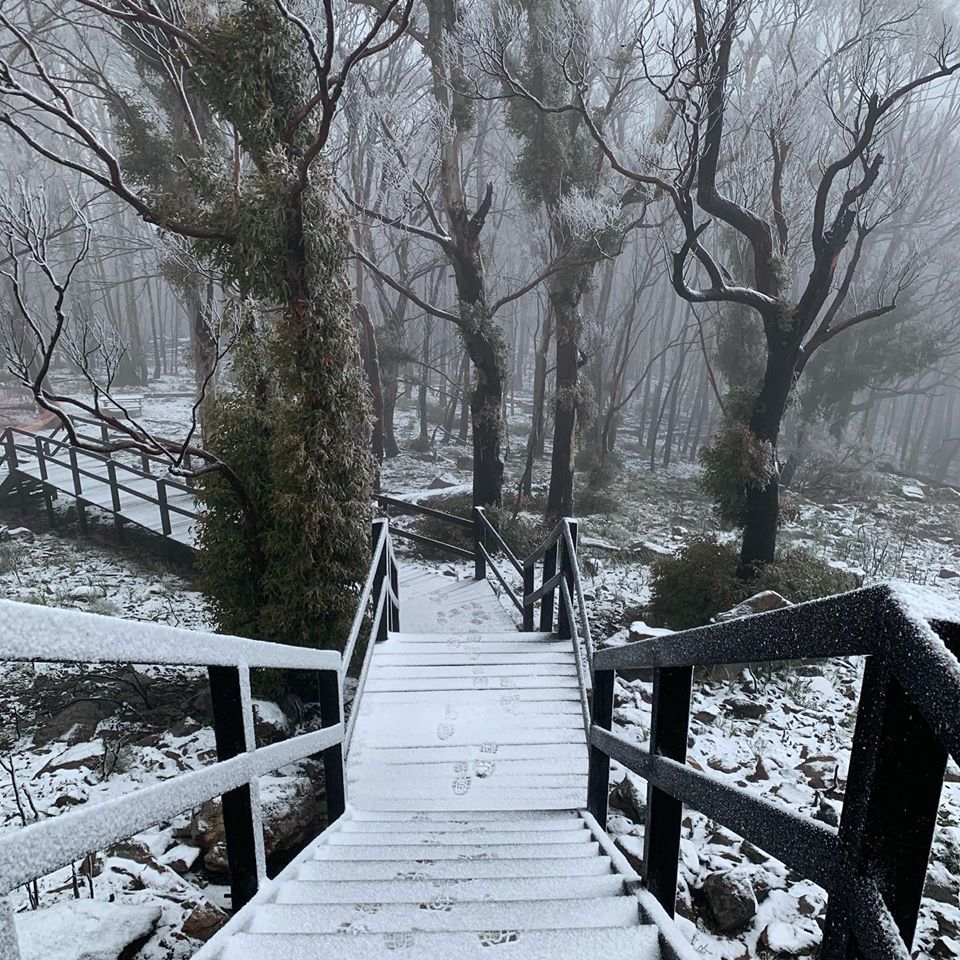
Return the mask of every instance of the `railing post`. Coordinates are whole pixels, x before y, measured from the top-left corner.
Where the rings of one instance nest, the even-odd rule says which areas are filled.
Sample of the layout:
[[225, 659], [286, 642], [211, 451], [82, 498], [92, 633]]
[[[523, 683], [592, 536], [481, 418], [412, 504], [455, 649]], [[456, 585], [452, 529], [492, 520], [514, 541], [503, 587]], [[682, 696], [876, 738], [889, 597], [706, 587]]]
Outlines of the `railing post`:
[[396, 603], [391, 597], [390, 606], [392, 614], [392, 622], [391, 629], [395, 632], [399, 632], [401, 628], [400, 623], [400, 608], [399, 603], [400, 593], [398, 568], [392, 550], [392, 544], [390, 538], [389, 527], [389, 523], [387, 520], [388, 530], [386, 548], [389, 561], [390, 581], [393, 595], [396, 599]]
[[[376, 559], [376, 570], [374, 578], [372, 595], [375, 610], [388, 575], [388, 552], [386, 548]], [[390, 616], [390, 598], [386, 598], [375, 639], [376, 642], [386, 641], [388, 635]], [[382, 519], [373, 521], [371, 536], [371, 549], [375, 555], [383, 527], [388, 522]]]
[[158, 478], [156, 482], [157, 488], [158, 505], [159, 507], [162, 531], [165, 536], [170, 536], [172, 529], [169, 508], [167, 500], [167, 492], [165, 482], [162, 478]]
[[[644, 870], [646, 886], [672, 918], [675, 910], [682, 813], [682, 802], [648, 783], [647, 798], [647, 815], [644, 839]], [[663, 756], [684, 764], [686, 756], [692, 676], [692, 666], [654, 669], [650, 739], [650, 754], [652, 758]]]
[[[246, 904], [257, 892], [259, 880], [258, 840], [250, 784], [245, 784], [222, 795], [224, 827], [231, 886], [231, 908], [236, 911]], [[219, 762], [230, 759], [247, 750], [240, 672], [237, 667], [209, 666], [208, 670], [217, 754]]]
[[[947, 756], [946, 749], [911, 702], [885, 662], [877, 655], [867, 657], [838, 836], [854, 876], [838, 881], [838, 890], [853, 889], [857, 877], [869, 877], [876, 885], [908, 948], [914, 937], [930, 851], [936, 825]], [[855, 953], [850, 930], [850, 902], [841, 894], [829, 899], [820, 957], [824, 960], [845, 960]]]
[[[336, 743], [325, 750], [323, 754], [324, 778], [328, 826], [345, 813], [345, 787], [342, 743]], [[319, 671], [319, 695], [321, 722], [323, 728], [334, 726], [342, 721], [341, 705], [342, 699], [339, 671], [334, 670]]]
[[123, 524], [121, 516], [121, 504], [119, 492], [117, 485], [116, 463], [109, 457], [106, 459], [108, 478], [110, 488], [112, 505], [114, 514], [114, 521], [117, 534], [118, 540], [122, 541], [123, 537]]
[[[606, 829], [609, 787], [610, 757], [590, 742], [589, 747], [589, 758], [587, 808], [602, 829]], [[605, 730], [611, 730], [613, 708], [615, 671], [611, 670], [596, 671], [593, 679], [592, 724]]]
[[82, 532], [86, 533], [87, 529], [85, 507], [81, 502], [82, 488], [79, 471], [76, 446], [69, 446], [69, 454], [74, 491], [79, 525]]
[[[555, 589], [545, 594], [541, 599], [540, 618], [540, 632], [553, 633], [554, 600], [556, 591]], [[543, 559], [543, 583], [547, 582], [554, 577], [557, 571], [557, 567], [559, 540], [546, 550]]]
[[[567, 548], [565, 538], [560, 556], [560, 568], [568, 587], [570, 598], [574, 597], [574, 557]], [[557, 634], [560, 639], [570, 639], [573, 635], [573, 629], [574, 625], [571, 621], [571, 612], [560, 596], [557, 615], [558, 626]], [[578, 525], [576, 520], [567, 518], [562, 522], [569, 528], [572, 543], [575, 549], [577, 544]]]
[[475, 580], [482, 580], [486, 578], [486, 559], [482, 549], [487, 547], [487, 535], [484, 520], [484, 512], [482, 507], [476, 506], [473, 510], [473, 516]]
[[535, 584], [536, 568], [535, 563], [525, 563], [523, 571], [523, 596], [524, 600], [523, 617], [523, 627], [524, 631], [532, 632], [534, 629], [534, 617], [535, 615], [534, 604], [527, 605], [526, 601], [528, 597], [532, 595], [535, 590]]
[[55, 514], [53, 508], [52, 496], [50, 488], [48, 484], [48, 474], [43, 442], [40, 436], [36, 436], [35, 441], [38, 466], [41, 477], [41, 487], [48, 523], [52, 529], [55, 524]]

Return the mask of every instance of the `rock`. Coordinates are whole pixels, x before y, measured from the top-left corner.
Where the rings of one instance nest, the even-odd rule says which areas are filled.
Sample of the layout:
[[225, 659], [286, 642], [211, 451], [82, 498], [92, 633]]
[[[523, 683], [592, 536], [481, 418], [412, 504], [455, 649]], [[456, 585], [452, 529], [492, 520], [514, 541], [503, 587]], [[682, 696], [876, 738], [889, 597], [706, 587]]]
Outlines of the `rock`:
[[89, 601], [102, 598], [105, 594], [103, 590], [91, 585], [78, 585], [69, 589], [68, 595], [69, 599], [81, 601]]
[[752, 700], [744, 696], [734, 696], [724, 700], [723, 705], [735, 718], [744, 719], [758, 720], [763, 718], [767, 711], [767, 707], [758, 701]]
[[78, 744], [53, 757], [41, 768], [40, 773], [48, 773], [59, 770], [95, 769], [100, 766], [104, 756], [104, 744], [99, 740]]
[[91, 739], [98, 723], [113, 713], [113, 705], [105, 701], [88, 699], [75, 701], [55, 713], [39, 727], [33, 736], [35, 746], [43, 746], [55, 740], [66, 738], [67, 744], [72, 745]]
[[74, 789], [69, 789], [60, 794], [54, 802], [53, 806], [58, 809], [64, 809], [73, 806], [81, 805], [87, 801], [87, 796], [84, 792]]
[[451, 488], [459, 485], [459, 481], [453, 478], [438, 475], [432, 479], [427, 488], [431, 490], [446, 489]]
[[924, 501], [926, 498], [923, 490], [918, 484], [909, 484], [901, 486], [901, 494], [904, 499], [915, 501]]
[[755, 769], [753, 774], [748, 774], [745, 779], [751, 782], [758, 782], [770, 780], [770, 776], [764, 763], [763, 758], [758, 758], [756, 764]]
[[839, 827], [840, 819], [840, 815], [837, 807], [820, 795], [819, 804], [812, 816], [816, 819], [833, 827]]
[[610, 793], [610, 804], [625, 814], [636, 823], [641, 824], [646, 821], [646, 793], [645, 788], [637, 784], [630, 774], [626, 774], [620, 782], [614, 785]]
[[716, 771], [729, 774], [734, 773], [741, 769], [742, 765], [739, 761], [734, 758], [727, 756], [713, 756], [707, 762], [707, 766]]
[[634, 836], [625, 835], [616, 837], [614, 841], [615, 846], [623, 855], [632, 869], [642, 876], [644, 871], [643, 843], [642, 839]]
[[748, 841], [743, 839], [740, 846], [740, 850], [744, 857], [752, 863], [759, 865], [768, 862], [770, 858], [765, 852]]
[[950, 905], [954, 907], [960, 906], [960, 891], [957, 878], [941, 863], [935, 861], [929, 865], [923, 891], [923, 895], [938, 902]]
[[140, 864], [156, 863], [156, 861], [149, 847], [144, 842], [128, 839], [112, 845], [104, 850], [104, 857], [128, 860]]
[[960, 572], [948, 567], [942, 567], [938, 575], [939, 579], [955, 579], [960, 578]]
[[820, 929], [815, 922], [809, 920], [799, 923], [788, 923], [781, 921], [775, 921], [764, 928], [758, 940], [758, 955], [770, 958], [770, 960], [787, 960], [787, 958], [812, 956], [816, 952], [821, 938]]
[[290, 725], [287, 717], [283, 711], [276, 703], [262, 700], [253, 700], [252, 704], [254, 716], [255, 734], [255, 739], [258, 746], [269, 745], [287, 739], [290, 733]]
[[817, 790], [825, 790], [833, 787], [839, 781], [838, 762], [836, 757], [824, 755], [809, 758], [794, 768], [804, 774], [810, 786]]
[[648, 564], [660, 559], [671, 557], [673, 554], [673, 550], [650, 541], [639, 541], [631, 545], [631, 550], [642, 564]]
[[11, 540], [29, 541], [34, 539], [34, 533], [26, 527], [16, 527], [18, 528], [7, 529], [5, 535], [6, 539]]
[[769, 590], [757, 594], [745, 600], [741, 603], [727, 611], [718, 614], [714, 619], [718, 622], [723, 622], [754, 614], [766, 612], [791, 606], [791, 602], [775, 591]]
[[[317, 787], [306, 776], [286, 776], [272, 778], [261, 782], [261, 804], [264, 827], [264, 839], [265, 853], [268, 858], [275, 853], [297, 848], [313, 835], [318, 805]], [[216, 873], [226, 873], [228, 869], [221, 801], [217, 799], [204, 803], [195, 814], [186, 833], [193, 844], [203, 849], [203, 863], [206, 869]]]
[[462, 471], [472, 471], [474, 466], [474, 461], [472, 456], [458, 456], [456, 460], [456, 469]]
[[19, 942], [21, 960], [132, 960], [156, 929], [162, 913], [161, 908], [156, 906], [124, 904], [82, 899], [66, 901], [34, 911], [16, 914], [15, 921]]
[[194, 865], [200, 856], [202, 851], [197, 847], [185, 844], [177, 844], [163, 854], [159, 859], [162, 864], [182, 875], [189, 871]]
[[208, 941], [224, 926], [228, 919], [227, 914], [214, 904], [208, 901], [203, 901], [187, 916], [183, 923], [182, 932], [185, 936], [204, 942]]
[[708, 910], [708, 917], [712, 931], [719, 933], [731, 933], [743, 929], [756, 915], [758, 904], [751, 880], [745, 874], [735, 871], [710, 873], [704, 882], [700, 891]]
[[639, 621], [634, 621], [630, 624], [628, 638], [630, 643], [646, 639], [652, 639], [672, 635], [675, 631], [665, 628], [660, 628], [649, 626], [643, 620]]

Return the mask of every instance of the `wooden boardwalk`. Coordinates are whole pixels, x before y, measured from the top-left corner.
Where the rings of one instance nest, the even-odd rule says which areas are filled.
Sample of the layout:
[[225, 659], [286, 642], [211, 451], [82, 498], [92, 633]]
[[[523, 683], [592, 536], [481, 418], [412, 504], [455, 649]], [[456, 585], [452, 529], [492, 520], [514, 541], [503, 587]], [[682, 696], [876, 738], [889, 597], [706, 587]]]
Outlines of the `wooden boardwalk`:
[[249, 903], [198, 956], [207, 960], [374, 959], [397, 952], [412, 958], [525, 958], [529, 960], [575, 960], [599, 953], [648, 960], [661, 958], [657, 926], [641, 922], [641, 906], [632, 889], [639, 879], [586, 812], [587, 750], [572, 644], [545, 633], [520, 633], [486, 581], [466, 581], [401, 567], [402, 629], [375, 647], [346, 763], [347, 812]]

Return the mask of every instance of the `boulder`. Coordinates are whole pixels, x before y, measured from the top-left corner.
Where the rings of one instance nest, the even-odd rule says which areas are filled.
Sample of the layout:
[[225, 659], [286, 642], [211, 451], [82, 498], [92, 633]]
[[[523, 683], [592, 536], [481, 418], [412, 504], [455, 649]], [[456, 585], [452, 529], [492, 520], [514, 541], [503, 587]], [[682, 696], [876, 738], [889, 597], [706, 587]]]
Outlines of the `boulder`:
[[181, 929], [185, 936], [204, 942], [208, 941], [224, 926], [228, 919], [227, 914], [214, 904], [208, 901], [203, 901], [187, 916]]
[[255, 729], [255, 739], [258, 746], [262, 746], [272, 744], [288, 738], [290, 734], [290, 726], [289, 721], [283, 710], [276, 703], [262, 700], [253, 700], [252, 704]]
[[202, 851], [197, 847], [186, 844], [177, 844], [162, 855], [159, 859], [162, 864], [182, 875], [189, 871], [194, 865], [200, 856]]
[[640, 562], [644, 564], [652, 563], [657, 560], [668, 558], [673, 555], [673, 550], [650, 541], [638, 541], [631, 545], [631, 550]]
[[771, 960], [788, 960], [788, 958], [813, 956], [817, 951], [821, 938], [820, 928], [813, 920], [807, 920], [796, 923], [788, 923], [781, 921], [775, 921], [764, 928], [758, 940], [758, 950], [761, 956], [767, 957]]
[[749, 877], [741, 872], [733, 871], [711, 873], [707, 876], [700, 891], [707, 909], [707, 919], [712, 931], [719, 933], [734, 933], [746, 927], [757, 913], [758, 904], [754, 889]]
[[904, 499], [915, 501], [924, 501], [926, 498], [923, 489], [916, 484], [901, 485], [901, 494]]
[[924, 896], [941, 903], [948, 904], [954, 907], [960, 906], [960, 886], [957, 879], [942, 863], [934, 862], [929, 865], [923, 891]]
[[626, 774], [622, 780], [614, 785], [610, 792], [609, 799], [611, 806], [621, 811], [635, 823], [642, 824], [646, 819], [646, 789], [637, 783], [630, 774]]
[[114, 705], [102, 700], [87, 699], [74, 701], [55, 713], [38, 728], [33, 737], [35, 746], [43, 746], [55, 740], [66, 739], [67, 744], [71, 746], [91, 739], [98, 723], [113, 713]]
[[[317, 788], [310, 778], [303, 776], [284, 776], [263, 781], [261, 785], [261, 807], [264, 826], [264, 839], [265, 853], [268, 858], [278, 852], [296, 849], [314, 835], [319, 796]], [[203, 849], [203, 863], [205, 868], [215, 873], [226, 873], [228, 869], [222, 808], [220, 799], [205, 802], [194, 815], [186, 832], [193, 844]]]
[[434, 477], [428, 485], [428, 489], [433, 490], [446, 489], [458, 486], [460, 481], [453, 478], [437, 475], [439, 476]]
[[766, 715], [767, 707], [763, 704], [744, 696], [734, 696], [723, 700], [723, 707], [736, 718], [741, 719], [760, 720]]
[[825, 790], [836, 785], [839, 779], [838, 762], [837, 758], [829, 755], [821, 755], [808, 758], [794, 768], [804, 774], [810, 786], [817, 790]]
[[767, 590], [759, 593], [745, 600], [733, 608], [718, 614], [715, 619], [718, 623], [786, 607], [791, 606], [791, 602], [775, 591]]
[[34, 539], [34, 532], [25, 527], [15, 527], [17, 528], [7, 529], [5, 533], [5, 538], [9, 540], [15, 540], [28, 541]]
[[70, 747], [52, 758], [41, 768], [40, 773], [47, 773], [64, 770], [94, 769], [100, 766], [104, 756], [104, 746], [101, 741], [95, 740]]
[[158, 906], [136, 905], [82, 899], [66, 901], [34, 911], [16, 914], [15, 921], [19, 942], [21, 960], [132, 960], [156, 929], [162, 912]]
[[952, 568], [942, 567], [938, 575], [938, 579], [955, 579], [960, 578], [960, 572]]

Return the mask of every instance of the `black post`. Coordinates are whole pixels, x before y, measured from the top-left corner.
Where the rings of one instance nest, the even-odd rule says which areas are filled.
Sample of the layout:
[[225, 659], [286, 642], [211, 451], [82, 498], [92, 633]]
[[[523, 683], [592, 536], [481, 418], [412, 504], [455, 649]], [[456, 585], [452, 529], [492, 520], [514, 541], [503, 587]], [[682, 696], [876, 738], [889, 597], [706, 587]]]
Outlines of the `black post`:
[[[324, 778], [328, 825], [332, 823], [345, 813], [345, 791], [342, 743], [337, 743], [325, 750], [323, 754]], [[319, 671], [319, 697], [322, 728], [334, 726], [342, 721], [341, 706], [341, 695], [338, 671], [334, 670]]]
[[[17, 452], [15, 442], [11, 431], [9, 428], [5, 431], [4, 439], [9, 470], [11, 474], [15, 473], [19, 465]], [[22, 515], [26, 512], [26, 497], [22, 478], [18, 473], [16, 481], [16, 489], [19, 508]]]
[[[647, 797], [647, 816], [644, 840], [644, 861], [646, 886], [672, 918], [675, 908], [682, 814], [682, 802], [648, 784]], [[692, 666], [654, 669], [650, 742], [651, 757], [662, 756], [684, 763], [686, 756], [692, 676]]]
[[[376, 569], [373, 585], [373, 597], [375, 606], [378, 602], [388, 574], [388, 551], [384, 543], [384, 549], [376, 559]], [[388, 636], [391, 603], [388, 595], [385, 601], [384, 606], [380, 619], [375, 640], [377, 642], [385, 641]], [[384, 520], [375, 520], [372, 525], [371, 543], [374, 555], [377, 549], [383, 525], [388, 522]]]
[[[555, 590], [551, 590], [541, 598], [540, 619], [540, 632], [553, 633], [553, 621]], [[546, 550], [543, 559], [543, 576], [542, 583], [548, 582], [557, 573], [558, 542], [556, 542]]]
[[87, 529], [85, 507], [81, 500], [82, 490], [77, 457], [77, 450], [72, 445], [69, 449], [69, 454], [76, 504], [79, 525], [82, 532], [86, 533]]
[[41, 485], [42, 491], [48, 523], [52, 529], [55, 525], [55, 514], [53, 508], [51, 489], [48, 483], [48, 475], [43, 441], [39, 435], [35, 440], [38, 465], [41, 477]]
[[123, 524], [121, 516], [121, 504], [119, 490], [117, 484], [116, 463], [111, 459], [106, 457], [106, 462], [110, 489], [115, 528], [118, 540], [122, 542], [123, 538]]
[[[608, 805], [610, 757], [591, 743], [589, 747], [589, 761], [587, 803], [588, 812], [594, 817], [601, 828], [606, 829]], [[606, 730], [610, 730], [612, 723], [614, 684], [615, 672], [611, 670], [605, 670], [594, 673], [592, 707], [592, 724]]]
[[[249, 783], [222, 795], [225, 836], [231, 885], [231, 907], [236, 912], [256, 894], [258, 887], [257, 847]], [[235, 667], [209, 666], [208, 670], [217, 754], [220, 761], [227, 760], [246, 751], [245, 733], [239, 670]]]
[[[574, 612], [565, 605], [561, 594], [557, 615], [558, 625], [557, 634], [560, 639], [570, 639], [573, 635], [574, 624], [572, 618]], [[572, 602], [574, 594], [574, 557], [568, 549], [564, 538], [562, 551], [560, 555], [560, 566]], [[564, 523], [569, 528], [574, 549], [577, 543], [578, 525], [576, 520], [564, 519]]]
[[474, 507], [473, 511], [474, 533], [474, 550], [475, 580], [482, 580], [486, 578], [486, 559], [482, 549], [487, 547], [487, 535], [483, 507]]
[[395, 632], [399, 632], [401, 628], [400, 623], [400, 611], [399, 600], [400, 596], [399, 577], [397, 565], [392, 553], [389, 529], [388, 530], [386, 547], [389, 563], [390, 579], [393, 595], [397, 600], [395, 602], [391, 597], [390, 606], [392, 615], [391, 620], [391, 629]]
[[[839, 837], [855, 876], [867, 876], [876, 883], [908, 949], [914, 936], [930, 851], [936, 825], [947, 752], [891, 674], [890, 668], [877, 656], [871, 656], [866, 663], [839, 833]], [[842, 895], [829, 898], [821, 954], [822, 960], [846, 960], [859, 955], [852, 941], [849, 925], [850, 904]], [[841, 890], [854, 884], [839, 884]]]
[[169, 536], [172, 530], [165, 482], [162, 478], [158, 478], [156, 482], [157, 488], [158, 503], [160, 515], [162, 531], [165, 536]]
[[[524, 564], [523, 577], [523, 590], [524, 600], [534, 593], [535, 587], [535, 582], [536, 568], [534, 563]], [[531, 632], [534, 630], [534, 614], [535, 616], [534, 604], [527, 605], [525, 601], [523, 611], [523, 630]]]

